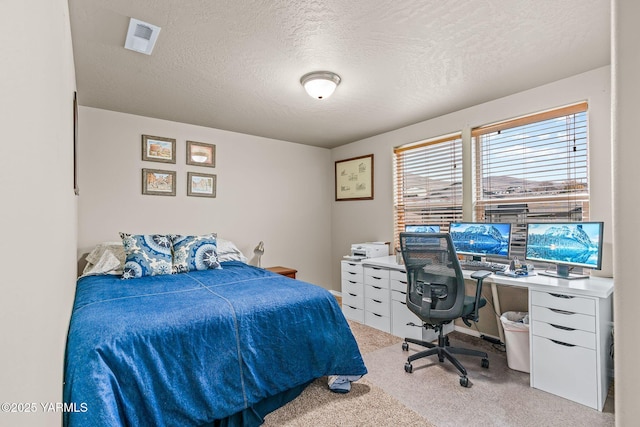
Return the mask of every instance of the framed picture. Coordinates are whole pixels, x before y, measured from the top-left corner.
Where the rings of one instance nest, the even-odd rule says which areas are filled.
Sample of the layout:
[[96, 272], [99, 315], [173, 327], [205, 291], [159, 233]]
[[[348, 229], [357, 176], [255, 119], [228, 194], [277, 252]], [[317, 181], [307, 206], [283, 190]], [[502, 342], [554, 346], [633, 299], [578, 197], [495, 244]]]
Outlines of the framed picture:
[[146, 135], [142, 135], [142, 160], [145, 161], [161, 162], [166, 163], [176, 163], [176, 141], [175, 139]]
[[363, 156], [337, 161], [335, 163], [335, 201], [356, 200], [371, 200], [374, 198], [373, 177], [374, 163], [373, 158], [373, 154]]
[[188, 186], [187, 191], [188, 196], [206, 197], [215, 198], [216, 196], [216, 175], [191, 172], [188, 172], [187, 181]]
[[175, 181], [176, 179], [176, 172], [174, 171], [150, 169], [142, 169], [142, 194], [149, 195], [155, 195], [176, 196], [176, 191]]
[[215, 167], [215, 152], [216, 146], [212, 144], [203, 143], [191, 141], [187, 141], [186, 165], [189, 165], [211, 167]]

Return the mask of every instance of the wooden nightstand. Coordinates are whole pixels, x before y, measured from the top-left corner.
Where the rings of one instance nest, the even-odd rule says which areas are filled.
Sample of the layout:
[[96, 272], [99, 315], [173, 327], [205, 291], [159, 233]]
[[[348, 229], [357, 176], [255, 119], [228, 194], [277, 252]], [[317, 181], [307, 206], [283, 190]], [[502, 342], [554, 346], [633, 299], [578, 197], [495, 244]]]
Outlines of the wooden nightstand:
[[295, 279], [296, 277], [297, 270], [290, 268], [280, 266], [276, 266], [274, 267], [269, 267], [265, 269], [267, 270], [281, 275]]

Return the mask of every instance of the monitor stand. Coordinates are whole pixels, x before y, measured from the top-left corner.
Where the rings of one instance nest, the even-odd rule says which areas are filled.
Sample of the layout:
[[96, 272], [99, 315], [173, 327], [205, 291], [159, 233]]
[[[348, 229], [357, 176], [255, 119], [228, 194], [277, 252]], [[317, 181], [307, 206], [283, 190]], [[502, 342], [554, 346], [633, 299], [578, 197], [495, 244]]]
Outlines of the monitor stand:
[[587, 279], [591, 276], [587, 275], [582, 275], [570, 273], [571, 268], [567, 265], [562, 265], [560, 264], [556, 266], [556, 272], [548, 271], [537, 271], [537, 274], [540, 275], [559, 278], [569, 280]]

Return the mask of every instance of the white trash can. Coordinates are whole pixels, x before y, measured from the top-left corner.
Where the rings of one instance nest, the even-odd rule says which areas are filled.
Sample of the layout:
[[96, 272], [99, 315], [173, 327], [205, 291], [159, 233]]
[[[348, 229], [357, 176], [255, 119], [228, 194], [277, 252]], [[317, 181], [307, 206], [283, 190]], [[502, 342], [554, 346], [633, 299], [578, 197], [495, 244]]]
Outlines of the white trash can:
[[530, 368], [529, 317], [527, 312], [504, 312], [500, 318], [504, 331], [508, 368], [523, 372], [530, 373]]

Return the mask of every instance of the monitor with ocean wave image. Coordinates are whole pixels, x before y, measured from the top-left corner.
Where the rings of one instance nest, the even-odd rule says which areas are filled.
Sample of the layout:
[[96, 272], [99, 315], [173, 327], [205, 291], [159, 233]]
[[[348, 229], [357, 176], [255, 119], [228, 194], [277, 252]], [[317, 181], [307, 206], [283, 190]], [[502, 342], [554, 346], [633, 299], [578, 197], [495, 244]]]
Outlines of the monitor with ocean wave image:
[[572, 222], [568, 223], [533, 223], [527, 224], [527, 236], [525, 254], [526, 260], [556, 264], [556, 271], [540, 271], [536, 270], [538, 274], [568, 279], [575, 279], [588, 278], [588, 275], [578, 275], [570, 272], [575, 267], [582, 267], [600, 270], [602, 262], [602, 250], [603, 222]]
[[511, 234], [511, 223], [490, 223], [468, 222], [452, 222], [449, 227], [449, 232], [452, 238], [457, 254], [468, 255], [478, 258], [489, 256], [496, 256], [508, 258], [509, 254]]

